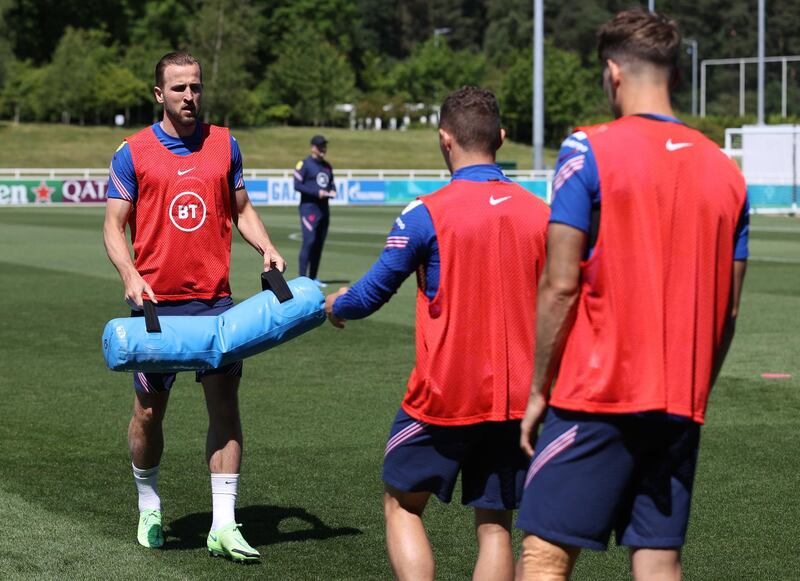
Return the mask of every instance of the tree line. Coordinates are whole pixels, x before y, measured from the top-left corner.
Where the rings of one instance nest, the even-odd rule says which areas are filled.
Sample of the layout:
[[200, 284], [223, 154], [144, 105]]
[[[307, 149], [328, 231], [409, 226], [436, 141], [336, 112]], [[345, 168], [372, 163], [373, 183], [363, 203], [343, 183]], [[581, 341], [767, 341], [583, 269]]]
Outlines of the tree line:
[[[0, 0], [0, 118], [19, 120], [107, 125], [119, 113], [131, 124], [147, 123], [158, 115], [152, 96], [153, 66], [165, 52], [187, 49], [203, 62], [205, 119], [228, 125], [251, 126], [270, 124], [347, 125], [350, 113], [337, 105], [351, 103], [357, 117], [416, 119], [429, 113], [449, 91], [468, 83], [492, 88], [500, 98], [505, 123], [515, 139], [530, 139], [532, 1], [523, 0]], [[557, 142], [573, 125], [607, 116], [595, 50], [595, 29], [618, 11], [637, 4], [618, 0], [590, 0], [574, 3], [545, 1], [545, 107], [548, 143]], [[698, 40], [701, 59], [756, 55], [756, 0], [656, 0], [657, 9], [678, 19], [685, 36]], [[800, 37], [793, 28], [800, 19], [800, 0], [769, 0], [767, 24], [767, 55], [800, 54]], [[732, 67], [709, 76], [709, 112], [720, 115], [738, 113], [738, 68]], [[687, 113], [691, 105], [689, 54], [683, 59], [684, 79], [676, 94], [676, 107]], [[780, 109], [780, 71], [768, 71], [768, 111]], [[792, 108], [797, 103], [797, 70], [792, 66], [789, 77]], [[749, 72], [750, 111], [754, 109], [755, 71]]]

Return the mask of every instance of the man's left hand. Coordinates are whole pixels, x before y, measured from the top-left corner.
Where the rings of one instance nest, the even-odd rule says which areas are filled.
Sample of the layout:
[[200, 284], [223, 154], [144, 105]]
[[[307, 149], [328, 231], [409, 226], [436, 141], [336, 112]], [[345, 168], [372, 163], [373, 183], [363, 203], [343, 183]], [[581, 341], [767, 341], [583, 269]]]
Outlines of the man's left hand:
[[265, 249], [263, 254], [264, 266], [264, 272], [275, 268], [283, 273], [286, 269], [286, 262], [282, 256], [275, 247], [271, 246]]
[[342, 287], [334, 293], [329, 294], [326, 298], [325, 305], [325, 309], [328, 319], [332, 325], [338, 328], [344, 328], [345, 324], [345, 320], [338, 317], [333, 313], [333, 305], [338, 298], [346, 293], [349, 289], [346, 287]]

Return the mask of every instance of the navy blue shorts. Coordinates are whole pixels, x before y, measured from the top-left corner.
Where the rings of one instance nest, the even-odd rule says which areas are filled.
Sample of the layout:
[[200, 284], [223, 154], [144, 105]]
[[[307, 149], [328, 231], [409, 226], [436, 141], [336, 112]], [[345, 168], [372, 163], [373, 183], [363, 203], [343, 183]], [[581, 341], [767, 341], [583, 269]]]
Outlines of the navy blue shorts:
[[462, 474], [462, 504], [484, 509], [511, 510], [519, 506], [525, 472], [529, 460], [519, 447], [520, 421], [487, 422], [466, 426], [436, 426], [415, 420], [401, 409], [395, 418], [385, 450], [382, 480], [392, 487], [405, 492], [431, 492], [445, 503], [450, 502], [459, 472]]
[[[230, 296], [217, 299], [207, 300], [188, 300], [182, 301], [160, 302], [156, 306], [157, 315], [172, 316], [213, 316], [221, 314], [235, 305]], [[141, 393], [150, 393], [165, 392], [170, 390], [176, 378], [176, 373], [153, 373], [133, 372], [133, 382], [135, 390]], [[224, 374], [236, 377], [242, 377], [242, 361], [238, 361], [222, 367], [195, 372], [195, 381], [200, 382], [203, 376]], [[131, 317], [137, 317], [143, 316], [143, 311], [131, 311]]]
[[686, 419], [659, 413], [615, 415], [577, 413], [551, 408], [548, 412], [526, 477], [524, 493], [517, 523], [518, 528], [552, 542], [598, 550], [606, 550], [612, 529], [619, 545], [642, 548], [678, 548], [685, 543], [699, 443], [700, 425]]

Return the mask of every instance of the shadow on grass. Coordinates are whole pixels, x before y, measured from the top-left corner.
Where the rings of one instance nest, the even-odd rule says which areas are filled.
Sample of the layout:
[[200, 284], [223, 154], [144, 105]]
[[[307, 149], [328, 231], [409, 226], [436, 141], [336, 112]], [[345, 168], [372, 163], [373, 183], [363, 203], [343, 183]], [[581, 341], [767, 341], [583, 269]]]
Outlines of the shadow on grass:
[[[348, 527], [332, 528], [326, 525], [321, 519], [301, 508], [262, 505], [245, 507], [236, 509], [237, 522], [243, 523], [242, 532], [246, 540], [255, 547], [295, 541], [314, 540], [323, 540], [334, 537], [363, 534], [360, 529]], [[181, 550], [196, 549], [206, 546], [206, 539], [212, 518], [211, 512], [203, 512], [184, 516], [169, 523], [165, 531], [166, 541], [164, 549]]]

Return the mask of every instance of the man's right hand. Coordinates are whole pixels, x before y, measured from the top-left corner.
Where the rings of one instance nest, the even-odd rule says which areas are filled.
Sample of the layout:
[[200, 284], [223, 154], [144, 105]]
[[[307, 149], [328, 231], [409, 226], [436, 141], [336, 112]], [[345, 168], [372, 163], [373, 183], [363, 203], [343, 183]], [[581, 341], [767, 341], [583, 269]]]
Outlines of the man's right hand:
[[147, 295], [150, 301], [157, 303], [154, 292], [148, 283], [137, 273], [129, 277], [129, 279], [125, 280], [125, 300], [130, 307], [135, 310], [143, 310], [143, 295]]
[[350, 289], [346, 287], [342, 287], [337, 291], [326, 296], [325, 307], [326, 313], [329, 321], [332, 325], [338, 328], [344, 328], [345, 324], [345, 320], [338, 317], [333, 313], [333, 306], [336, 300]]
[[547, 400], [541, 393], [535, 392], [530, 395], [525, 414], [520, 426], [520, 445], [522, 450], [531, 458], [535, 452], [535, 444], [538, 432], [538, 428], [544, 418], [547, 408]]

